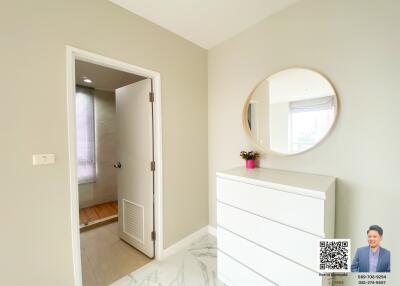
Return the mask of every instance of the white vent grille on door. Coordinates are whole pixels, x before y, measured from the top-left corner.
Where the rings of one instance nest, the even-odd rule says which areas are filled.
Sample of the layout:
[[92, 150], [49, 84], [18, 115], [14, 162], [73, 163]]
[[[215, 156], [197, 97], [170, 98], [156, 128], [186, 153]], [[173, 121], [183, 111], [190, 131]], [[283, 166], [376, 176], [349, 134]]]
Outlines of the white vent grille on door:
[[142, 244], [144, 240], [143, 233], [144, 235], [144, 210], [143, 206], [136, 204], [125, 199], [123, 199], [123, 232], [128, 235], [137, 240]]

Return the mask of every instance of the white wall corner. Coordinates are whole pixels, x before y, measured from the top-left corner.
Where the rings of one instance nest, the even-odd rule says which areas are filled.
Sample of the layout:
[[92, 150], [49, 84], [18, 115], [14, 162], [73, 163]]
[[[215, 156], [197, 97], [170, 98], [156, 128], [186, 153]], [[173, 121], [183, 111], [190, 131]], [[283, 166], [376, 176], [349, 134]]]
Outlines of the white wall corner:
[[202, 237], [208, 234], [215, 236], [216, 236], [216, 229], [210, 225], [206, 226], [205, 226], [191, 234], [167, 248], [163, 250], [162, 256], [162, 260], [167, 258], [183, 250], [198, 240]]

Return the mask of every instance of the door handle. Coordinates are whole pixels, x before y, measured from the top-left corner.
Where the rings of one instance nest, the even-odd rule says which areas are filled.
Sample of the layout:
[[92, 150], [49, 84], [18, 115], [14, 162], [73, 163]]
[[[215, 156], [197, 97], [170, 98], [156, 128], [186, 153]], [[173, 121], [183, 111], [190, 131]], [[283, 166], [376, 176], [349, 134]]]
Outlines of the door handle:
[[114, 168], [119, 168], [119, 170], [122, 166], [120, 162], [116, 163], [118, 164], [114, 164]]

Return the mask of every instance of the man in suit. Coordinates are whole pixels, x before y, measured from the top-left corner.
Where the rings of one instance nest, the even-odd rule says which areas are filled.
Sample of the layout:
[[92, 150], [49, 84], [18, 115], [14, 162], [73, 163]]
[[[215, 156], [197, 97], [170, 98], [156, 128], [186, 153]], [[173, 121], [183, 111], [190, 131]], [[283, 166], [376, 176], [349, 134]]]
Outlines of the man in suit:
[[351, 269], [352, 272], [390, 272], [390, 253], [391, 252], [380, 246], [380, 242], [382, 241], [383, 229], [377, 225], [373, 225], [369, 227], [367, 233], [369, 246], [361, 247], [357, 249], [355, 256], [352, 262]]

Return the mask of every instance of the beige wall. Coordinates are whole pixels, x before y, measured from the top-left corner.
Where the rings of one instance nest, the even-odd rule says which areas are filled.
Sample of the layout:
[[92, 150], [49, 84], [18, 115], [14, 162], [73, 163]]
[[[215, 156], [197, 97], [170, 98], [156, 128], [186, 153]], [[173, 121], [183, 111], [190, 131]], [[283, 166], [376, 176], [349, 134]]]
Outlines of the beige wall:
[[[0, 285], [55, 285], [60, 286], [73, 284], [70, 200], [68, 173], [66, 96], [66, 44], [159, 72], [162, 80], [163, 166], [164, 170], [163, 189], [164, 242], [166, 247], [196, 230], [208, 224], [207, 195], [207, 52], [187, 41], [105, 0], [69, 1], [51, 0], [28, 1], [2, 1], [0, 12], [0, 81], [2, 88], [2, 100], [0, 116], [1, 139], [0, 144], [1, 156], [0, 179], [3, 204], [0, 209], [1, 243]], [[56, 165], [32, 167], [32, 155], [36, 153], [56, 153]]]
[[239, 156], [240, 149], [252, 148], [242, 129], [241, 115], [243, 103], [254, 86], [265, 77], [283, 68], [297, 66], [309, 67], [320, 71], [330, 79], [337, 90], [341, 105], [337, 124], [328, 138], [316, 148], [303, 154], [289, 157], [265, 156], [260, 164], [267, 167], [330, 175], [337, 177], [336, 237], [341, 238], [352, 238], [353, 252], [357, 246], [366, 245], [366, 230], [370, 224], [381, 224], [385, 231], [383, 245], [392, 251], [393, 285], [400, 285], [400, 268], [399, 221], [400, 187], [399, 183], [400, 165], [399, 91], [400, 73], [400, 32], [400, 2], [396, 0], [379, 1], [350, 0], [305, 0], [265, 20], [214, 48], [209, 53], [208, 65], [209, 115], [209, 178], [210, 222], [215, 226], [215, 172], [243, 164]]
[[116, 153], [116, 109], [115, 92], [99, 90], [95, 88], [94, 93], [95, 123], [95, 130], [96, 168], [96, 181], [92, 183], [79, 184], [79, 205], [81, 208], [91, 206], [105, 202], [116, 201], [118, 197], [117, 188], [117, 175], [116, 170], [113, 166], [116, 162], [117, 158]]

